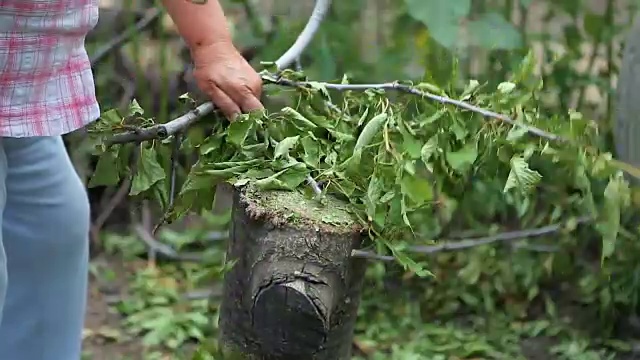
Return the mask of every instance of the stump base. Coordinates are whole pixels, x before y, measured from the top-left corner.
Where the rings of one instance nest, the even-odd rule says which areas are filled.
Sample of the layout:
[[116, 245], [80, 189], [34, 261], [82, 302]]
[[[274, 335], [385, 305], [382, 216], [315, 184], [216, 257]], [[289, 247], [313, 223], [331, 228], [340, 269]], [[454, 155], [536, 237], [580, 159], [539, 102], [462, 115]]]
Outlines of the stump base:
[[331, 198], [329, 206], [320, 206], [314, 201], [297, 192], [259, 192], [251, 188], [235, 189], [232, 232], [227, 254], [228, 259], [237, 262], [225, 277], [225, 291], [220, 316], [221, 344], [243, 359], [316, 359], [337, 360], [350, 359], [353, 333], [365, 270], [365, 261], [350, 258], [352, 248], [359, 247], [362, 240], [361, 229], [346, 210], [347, 204]]

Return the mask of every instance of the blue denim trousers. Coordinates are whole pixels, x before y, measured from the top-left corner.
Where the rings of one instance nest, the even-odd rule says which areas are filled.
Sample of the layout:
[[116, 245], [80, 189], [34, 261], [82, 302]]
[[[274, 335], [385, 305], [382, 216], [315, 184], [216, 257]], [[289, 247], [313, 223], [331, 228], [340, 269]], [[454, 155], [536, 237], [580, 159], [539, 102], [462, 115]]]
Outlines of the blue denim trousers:
[[0, 360], [79, 360], [81, 356], [82, 333], [86, 303], [88, 275], [90, 209], [86, 191], [67, 154], [61, 137], [0, 138]]

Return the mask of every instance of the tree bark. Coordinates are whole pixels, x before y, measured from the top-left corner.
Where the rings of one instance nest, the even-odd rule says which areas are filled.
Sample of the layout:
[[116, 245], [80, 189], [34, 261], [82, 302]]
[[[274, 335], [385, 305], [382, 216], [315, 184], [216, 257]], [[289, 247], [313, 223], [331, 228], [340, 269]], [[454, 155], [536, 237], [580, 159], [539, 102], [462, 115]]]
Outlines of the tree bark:
[[[632, 27], [628, 32], [626, 39], [618, 81], [616, 93], [616, 101], [617, 99], [614, 129], [614, 139], [616, 150], [616, 156], [621, 160], [636, 166], [640, 165], [640, 143], [638, 139], [640, 136], [640, 122], [637, 115], [640, 114], [640, 104], [637, 93], [640, 89], [640, 20], [638, 17]], [[628, 177], [629, 180], [637, 184], [638, 180]]]
[[360, 246], [363, 237], [361, 229], [345, 209], [347, 205], [330, 197], [324, 207], [296, 192], [261, 192], [249, 188], [234, 191], [233, 221], [226, 259], [236, 262], [226, 276], [220, 318], [221, 346], [234, 359], [282, 360], [288, 359], [323, 360], [345, 360], [351, 358], [352, 337], [358, 309], [365, 269], [365, 260], [350, 258], [351, 250]]

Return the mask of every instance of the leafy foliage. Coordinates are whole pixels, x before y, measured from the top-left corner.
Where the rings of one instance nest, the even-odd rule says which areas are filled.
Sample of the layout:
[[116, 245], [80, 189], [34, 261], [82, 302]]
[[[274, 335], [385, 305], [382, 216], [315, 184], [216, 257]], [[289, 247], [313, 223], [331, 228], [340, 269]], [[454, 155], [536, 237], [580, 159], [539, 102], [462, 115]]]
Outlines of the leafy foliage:
[[[131, 194], [154, 195], [174, 218], [191, 211], [201, 212], [213, 206], [213, 184], [226, 180], [237, 186], [253, 185], [262, 190], [303, 191], [314, 197], [306, 182], [309, 176], [324, 185], [323, 194], [339, 197], [349, 202], [349, 209], [378, 243], [380, 251], [387, 247], [405, 265], [422, 274], [426, 274], [404, 251], [407, 247], [446, 237], [449, 228], [474, 228], [476, 224], [497, 223], [514, 227], [529, 227], [534, 222], [557, 222], [585, 216], [600, 221], [598, 227], [605, 242], [603, 257], [609, 256], [619, 230], [621, 209], [629, 205], [630, 192], [621, 172], [610, 161], [610, 155], [597, 150], [599, 135], [597, 126], [573, 112], [568, 118], [543, 116], [537, 106], [537, 92], [542, 89], [542, 82], [532, 76], [533, 57], [528, 55], [509, 81], [492, 90], [473, 80], [462, 90], [437, 88], [434, 84], [421, 83], [415, 86], [396, 84], [401, 93], [392, 95], [374, 86], [363, 91], [347, 90], [335, 95], [328, 88], [340, 89], [340, 85], [299, 81], [301, 74], [288, 71], [276, 85], [290, 84], [296, 88], [294, 105], [272, 113], [245, 115], [229, 124], [220, 120], [207, 123], [212, 127], [210, 136], [198, 139], [187, 136], [181, 146], [197, 148], [199, 157], [184, 182], [173, 207], [167, 201], [172, 195], [166, 191], [170, 174], [160, 162], [161, 154], [171, 152], [159, 140], [134, 148], [130, 145], [101, 146], [103, 153], [99, 165], [112, 167], [107, 171], [95, 173], [93, 183], [105, 184], [118, 178], [112, 175], [100, 177], [102, 173], [125, 175], [131, 170], [113, 159], [128, 159], [127, 152], [140, 152], [140, 163], [134, 176]], [[516, 125], [453, 106], [440, 104], [420, 97], [420, 89], [425, 89], [501, 113], [514, 114]], [[96, 127], [93, 133], [105, 136], [131, 127], [128, 122], [148, 124], [153, 120], [142, 118], [142, 110], [135, 105], [124, 119], [111, 111]], [[527, 125], [558, 135], [560, 140], [532, 135]]]
[[[352, 82], [374, 82], [400, 78], [436, 84], [426, 90], [447, 92], [451, 96], [482, 105], [477, 95], [487, 100], [484, 106], [518, 118], [518, 109], [489, 102], [500, 83], [502, 89], [525, 93], [528, 87], [514, 80], [504, 83], [518, 68], [523, 55], [532, 46], [540, 52], [537, 72], [545, 83], [524, 106], [538, 126], [566, 135], [567, 122], [586, 125], [592, 132], [577, 143], [593, 147], [578, 158], [574, 172], [587, 182], [577, 181], [571, 173], [557, 168], [550, 154], [523, 157], [530, 169], [543, 176], [531, 193], [513, 200], [518, 188], [503, 192], [509, 178], [511, 157], [500, 158], [500, 173], [493, 178], [471, 177], [463, 195], [454, 194], [454, 200], [461, 199], [451, 223], [443, 219], [442, 235], [453, 239], [473, 237], [499, 238], [504, 228], [542, 227], [553, 219], [565, 219], [560, 233], [533, 241], [510, 242], [507, 247], [487, 245], [453, 252], [430, 254], [428, 268], [435, 277], [415, 279], [413, 274], [382, 263], [371, 263], [355, 341], [369, 359], [398, 359], [487, 358], [498, 355], [516, 359], [522, 344], [534, 339], [535, 354], [550, 353], [531, 358], [586, 359], [614, 358], [608, 350], [629, 351], [630, 345], [608, 340], [613, 328], [623, 337], [637, 335], [637, 327], [626, 324], [636, 319], [639, 310], [640, 278], [636, 189], [631, 190], [634, 206], [621, 212], [618, 201], [627, 199], [624, 182], [591, 173], [591, 167], [578, 165], [600, 157], [605, 165], [611, 145], [612, 89], [619, 61], [620, 43], [636, 13], [637, 2], [607, 0], [604, 14], [588, 7], [586, 1], [473, 0], [470, 11], [460, 12], [463, 1], [354, 1], [334, 2], [333, 9], [302, 60], [306, 75], [312, 79], [337, 79], [346, 72]], [[134, 105], [122, 128], [122, 116], [113, 110], [104, 114], [102, 125], [113, 115], [113, 123], [103, 128], [108, 134], [164, 121], [189, 109], [175, 108], [172, 101], [182, 92], [168, 88], [174, 76], [166, 73], [182, 69], [175, 52], [168, 46], [151, 51], [161, 70], [137, 77], [141, 90], [135, 95], [145, 112]], [[302, 13], [274, 11], [283, 20], [273, 23], [274, 37], [266, 36], [255, 23], [266, 23], [272, 14], [253, 11], [261, 19], [230, 18], [235, 40], [240, 46], [268, 41], [255, 58], [274, 59], [294, 41], [309, 13], [301, 7]], [[159, 179], [149, 174], [138, 178], [138, 197], [154, 198], [166, 209], [171, 207], [171, 139], [145, 144], [146, 159], [159, 164], [165, 173]], [[157, 169], [129, 163], [134, 143], [103, 151], [94, 183], [115, 184], [128, 178], [137, 167]], [[222, 119], [210, 117], [191, 129], [180, 141], [184, 168], [178, 167], [178, 186], [183, 184], [192, 165], [191, 150], [204, 151], [208, 129]], [[115, 106], [126, 91], [119, 83], [117, 65], [103, 64], [96, 73], [101, 105]], [[398, 105], [411, 104], [401, 114], [402, 119], [413, 119], [407, 115], [422, 112], [415, 103], [453, 111], [465, 121], [483, 122], [478, 115], [406, 95], [396, 97], [394, 90], [382, 96], [373, 90], [374, 95]], [[287, 105], [296, 110], [309, 100], [295, 91], [293, 101], [283, 101], [292, 91], [273, 90], [268, 101], [272, 116]], [[598, 214], [595, 225], [605, 241], [599, 245], [591, 227], [576, 228], [570, 216], [576, 213]], [[173, 345], [185, 328], [178, 322], [166, 326], [177, 331], [154, 331], [154, 342]], [[410, 238], [388, 241], [399, 253], [427, 240]], [[143, 270], [134, 275], [154, 284], [153, 289], [164, 297], [164, 290]], [[135, 237], [125, 237], [118, 246], [138, 246], [144, 255], [144, 245]], [[149, 41], [144, 38], [131, 45], [131, 52], [144, 53]], [[429, 6], [457, 15], [430, 19]], [[242, 11], [249, 1], [231, 0], [224, 7], [232, 12], [235, 5]], [[141, 300], [141, 307], [131, 312], [153, 312], [157, 306]], [[136, 338], [148, 318], [139, 315], [140, 323], [131, 324]], [[564, 151], [564, 164], [572, 164], [565, 145], [549, 142]], [[168, 264], [156, 270], [167, 271], [166, 277], [179, 278]], [[598, 121], [598, 130], [572, 110]], [[478, 88], [470, 97], [463, 96], [465, 85]], [[583, 193], [594, 199], [578, 209]], [[334, 102], [342, 106], [342, 95], [331, 91]], [[564, 125], [559, 130], [543, 119], [553, 119]], [[213, 195], [213, 190], [201, 189], [191, 195]], [[165, 243], [180, 247], [161, 233], [158, 237]], [[555, 348], [544, 340], [549, 336], [560, 343]], [[517, 144], [534, 143], [529, 134]], [[559, 331], [565, 324], [581, 331]], [[174, 236], [182, 241], [191, 236], [181, 232]], [[471, 221], [476, 217], [491, 218], [490, 222]], [[197, 198], [201, 204], [210, 204], [211, 198]], [[578, 324], [567, 324], [567, 318], [579, 319]], [[200, 247], [212, 248], [211, 242], [199, 243]], [[148, 299], [153, 296], [144, 290], [140, 296]], [[183, 311], [183, 302], [170, 306]], [[302, 183], [298, 191], [312, 192]], [[291, 153], [299, 154], [300, 140]], [[352, 31], [358, 21], [363, 31]], [[582, 185], [577, 189], [564, 186], [575, 183]], [[485, 26], [492, 17], [497, 26]], [[376, 115], [371, 109], [364, 122]], [[502, 326], [489, 326], [489, 318]], [[227, 131], [227, 123], [215, 131]], [[194, 322], [186, 326], [204, 329]], [[459, 318], [471, 313], [473, 320]], [[192, 308], [201, 312], [197, 300]], [[486, 126], [500, 123], [489, 119]], [[438, 149], [430, 141], [427, 149]], [[182, 207], [191, 200], [175, 203]], [[440, 185], [450, 181], [437, 178]], [[190, 289], [192, 279], [183, 284]], [[576, 314], [573, 305], [583, 309]], [[275, 154], [275, 145], [267, 154]], [[477, 79], [482, 86], [468, 80]], [[620, 219], [620, 232], [615, 220]]]
[[[429, 28], [434, 39], [447, 48], [454, 49], [459, 42], [460, 28], [461, 21], [470, 15], [472, 7], [472, 0], [454, 0], [445, 2], [434, 0], [404, 0], [409, 14]], [[470, 45], [481, 46], [482, 48], [493, 49], [512, 50], [520, 48], [523, 44], [522, 34], [500, 14], [495, 12], [487, 12], [479, 15], [468, 24], [469, 30], [472, 35], [470, 39]]]

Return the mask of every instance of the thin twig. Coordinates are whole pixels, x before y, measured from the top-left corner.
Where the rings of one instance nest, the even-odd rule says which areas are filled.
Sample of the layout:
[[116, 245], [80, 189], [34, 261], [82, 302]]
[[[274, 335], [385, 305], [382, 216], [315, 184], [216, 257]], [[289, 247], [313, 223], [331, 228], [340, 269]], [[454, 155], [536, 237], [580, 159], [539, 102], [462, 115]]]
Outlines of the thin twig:
[[146, 244], [148, 248], [156, 254], [159, 254], [172, 260], [190, 262], [203, 262], [204, 258], [201, 254], [193, 253], [180, 253], [171, 247], [161, 243], [154, 238], [149, 231], [148, 231], [141, 225], [139, 224], [134, 227], [134, 229], [139, 238]]
[[[538, 228], [500, 233], [492, 236], [488, 236], [472, 239], [463, 240], [455, 242], [435, 245], [419, 246], [413, 246], [409, 248], [409, 252], [424, 254], [430, 254], [439, 252], [460, 250], [498, 242], [505, 242], [518, 240], [522, 239], [539, 237], [558, 232], [564, 228], [565, 223], [557, 223]], [[581, 217], [576, 220], [577, 224], [584, 224], [592, 219], [588, 217]]]
[[156, 21], [162, 13], [161, 9], [154, 8], [149, 10], [147, 14], [143, 18], [133, 25], [98, 49], [90, 58], [90, 60], [92, 67], [99, 63], [108, 55], [121, 47], [132, 37], [150, 26]]
[[[180, 295], [181, 300], [191, 301], [214, 298], [220, 298], [223, 294], [223, 290], [222, 286], [213, 286], [215, 287], [204, 289], [195, 289], [184, 293]], [[107, 305], [115, 305], [126, 301], [133, 297], [129, 296], [117, 295], [104, 295], [104, 300]]]
[[106, 145], [120, 144], [137, 141], [146, 141], [158, 139], [163, 139], [178, 133], [186, 129], [202, 117], [212, 112], [216, 108], [210, 101], [199, 106], [185, 114], [169, 122], [162, 124], [158, 124], [147, 128], [141, 129], [136, 132], [128, 132], [115, 135], [106, 141]]
[[[414, 246], [407, 248], [406, 252], [420, 254], [431, 254], [443, 252], [463, 250], [493, 243], [515, 241], [530, 238], [534, 238], [548, 235], [559, 232], [564, 229], [566, 223], [557, 223], [537, 228], [505, 232], [494, 235], [462, 240], [454, 242], [446, 242], [434, 245]], [[371, 259], [385, 261], [393, 261], [395, 257], [380, 255], [374, 253], [361, 250], [352, 250], [352, 256], [354, 257]], [[581, 217], [576, 220], [576, 224], [582, 224], [592, 221], [591, 217]]]
[[389, 262], [394, 261], [395, 261], [395, 257], [387, 255], [381, 255], [371, 252], [357, 249], [353, 249], [351, 253], [351, 256], [356, 258], [360, 258], [372, 260], [385, 261]]
[[122, 86], [123, 92], [119, 102], [119, 108], [125, 108], [131, 101], [131, 100], [135, 95], [136, 88], [135, 83], [121, 76], [117, 76], [116, 81]]
[[92, 231], [94, 234], [94, 236], [98, 234], [102, 228], [117, 206], [121, 203], [128, 193], [132, 182], [132, 176], [124, 179], [117, 191], [106, 206], [105, 206], [97, 217], [92, 226]]
[[172, 208], [174, 206], [176, 191], [176, 186], [177, 170], [179, 166], [179, 154], [182, 138], [180, 133], [174, 137], [171, 158], [171, 163], [170, 186], [170, 196], [168, 208]]
[[[150, 230], [152, 219], [151, 211], [147, 200], [145, 199], [142, 204], [141, 214], [141, 218], [140, 231], [144, 230], [144, 234], [148, 234]], [[147, 246], [147, 260], [149, 265], [155, 266], [157, 262], [157, 252], [155, 247]]]
[[306, 180], [308, 184], [312, 189], [314, 191], [315, 195], [322, 195], [322, 190], [317, 182], [309, 174], [306, 179]]
[[511, 244], [512, 248], [516, 250], [523, 250], [531, 252], [548, 253], [554, 253], [559, 251], [561, 249], [557, 246], [552, 245], [534, 244]]
[[156, 225], [153, 226], [151, 233], [154, 236], [160, 228], [162, 226], [168, 221], [171, 212], [174, 207], [176, 194], [177, 190], [177, 173], [179, 165], [179, 152], [181, 144], [182, 138], [182, 133], [177, 133], [174, 137], [172, 145], [171, 162], [170, 181], [169, 198], [169, 202], [164, 213], [161, 218]]

